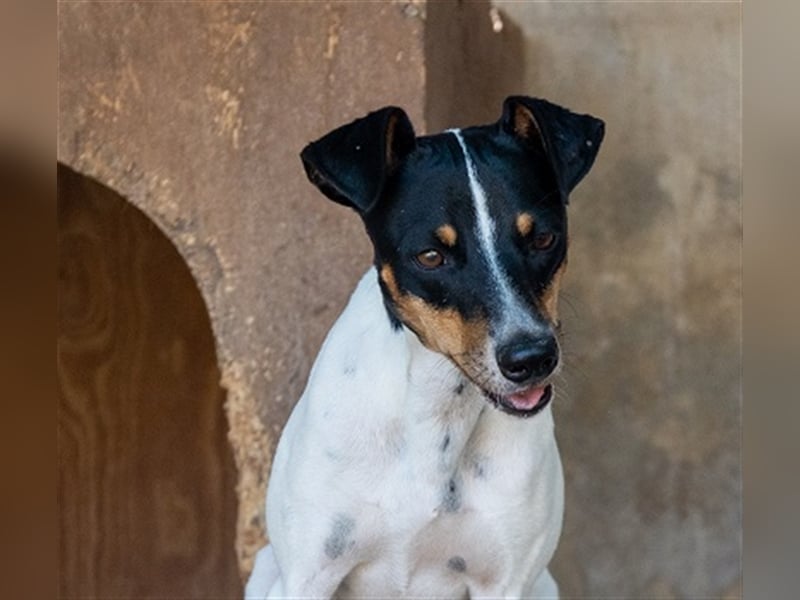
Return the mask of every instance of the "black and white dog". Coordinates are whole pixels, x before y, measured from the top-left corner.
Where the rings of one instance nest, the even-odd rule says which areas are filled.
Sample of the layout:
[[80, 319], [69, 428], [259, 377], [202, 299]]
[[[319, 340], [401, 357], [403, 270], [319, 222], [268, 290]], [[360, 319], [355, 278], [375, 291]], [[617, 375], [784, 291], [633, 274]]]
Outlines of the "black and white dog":
[[267, 500], [269, 545], [260, 551], [245, 592], [248, 598], [557, 598], [559, 589], [547, 569], [560, 534], [563, 508], [563, 479], [550, 406], [554, 396], [553, 379], [560, 366], [557, 299], [567, 253], [566, 205], [569, 193], [591, 168], [603, 137], [604, 123], [537, 98], [509, 97], [498, 123], [417, 137], [404, 110], [390, 106], [337, 129], [305, 148], [301, 155], [308, 177], [328, 198], [357, 210], [374, 245], [374, 268], [366, 273], [322, 346], [307, 385], [284, 430], [274, 459]]

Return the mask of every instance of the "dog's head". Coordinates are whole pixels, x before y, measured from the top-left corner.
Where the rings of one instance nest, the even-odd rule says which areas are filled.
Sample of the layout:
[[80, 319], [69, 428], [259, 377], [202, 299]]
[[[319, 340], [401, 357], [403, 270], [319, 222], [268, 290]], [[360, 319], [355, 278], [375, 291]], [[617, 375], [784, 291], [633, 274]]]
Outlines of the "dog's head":
[[571, 191], [591, 168], [603, 137], [604, 122], [587, 115], [579, 115], [541, 99], [511, 96], [505, 102], [498, 123], [418, 137], [402, 108], [385, 107], [328, 134], [304, 149], [301, 155], [308, 177], [328, 198], [357, 210], [374, 245], [375, 262], [390, 319], [411, 329], [425, 346], [448, 357], [495, 405], [515, 415], [528, 416], [540, 411], [552, 396], [551, 379], [560, 362], [557, 307], [560, 280], [566, 265], [567, 241], [566, 205]]

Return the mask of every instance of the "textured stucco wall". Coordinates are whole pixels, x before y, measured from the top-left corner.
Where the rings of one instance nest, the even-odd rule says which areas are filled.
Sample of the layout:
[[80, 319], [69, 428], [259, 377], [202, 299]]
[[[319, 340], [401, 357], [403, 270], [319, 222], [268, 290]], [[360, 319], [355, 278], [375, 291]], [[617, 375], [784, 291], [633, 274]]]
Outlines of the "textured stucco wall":
[[62, 3], [59, 8], [59, 160], [112, 188], [145, 211], [173, 240], [195, 275], [209, 309], [218, 346], [235, 458], [239, 469], [238, 550], [243, 570], [248, 571], [252, 553], [264, 542], [262, 508], [267, 469], [279, 431], [302, 387], [319, 344], [371, 257], [360, 223], [342, 207], [326, 202], [306, 180], [297, 155], [304, 144], [343, 122], [390, 102], [404, 107], [421, 129], [424, 125], [423, 21], [417, 3], [401, 2], [364, 4], [304, 2], [244, 3], [191, 2], [139, 3]]

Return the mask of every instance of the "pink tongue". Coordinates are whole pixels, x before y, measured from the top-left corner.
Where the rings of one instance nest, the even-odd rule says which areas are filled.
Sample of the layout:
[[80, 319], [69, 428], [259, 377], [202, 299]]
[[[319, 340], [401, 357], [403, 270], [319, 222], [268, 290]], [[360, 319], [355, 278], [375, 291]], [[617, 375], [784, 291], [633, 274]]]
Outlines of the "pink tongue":
[[532, 388], [523, 392], [513, 394], [508, 397], [514, 408], [522, 410], [529, 410], [537, 406], [543, 397], [546, 390], [546, 386], [541, 386], [543, 387]]

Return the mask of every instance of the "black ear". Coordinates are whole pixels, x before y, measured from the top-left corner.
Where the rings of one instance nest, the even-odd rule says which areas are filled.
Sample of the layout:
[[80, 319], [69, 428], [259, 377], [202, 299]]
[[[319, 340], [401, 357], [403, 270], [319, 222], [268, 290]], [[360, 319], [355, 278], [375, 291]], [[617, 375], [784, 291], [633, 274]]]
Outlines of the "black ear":
[[543, 149], [551, 165], [558, 184], [562, 199], [566, 204], [570, 192], [589, 171], [595, 159], [604, 135], [604, 121], [589, 115], [580, 115], [542, 99], [519, 96], [515, 96], [505, 99], [501, 126], [509, 133]]
[[412, 124], [403, 110], [397, 107], [386, 107], [338, 128], [318, 140], [307, 145], [300, 154], [308, 179], [319, 188], [330, 199], [355, 209], [363, 215], [374, 206], [380, 195], [387, 177], [393, 172], [404, 158], [415, 148], [416, 140]]

